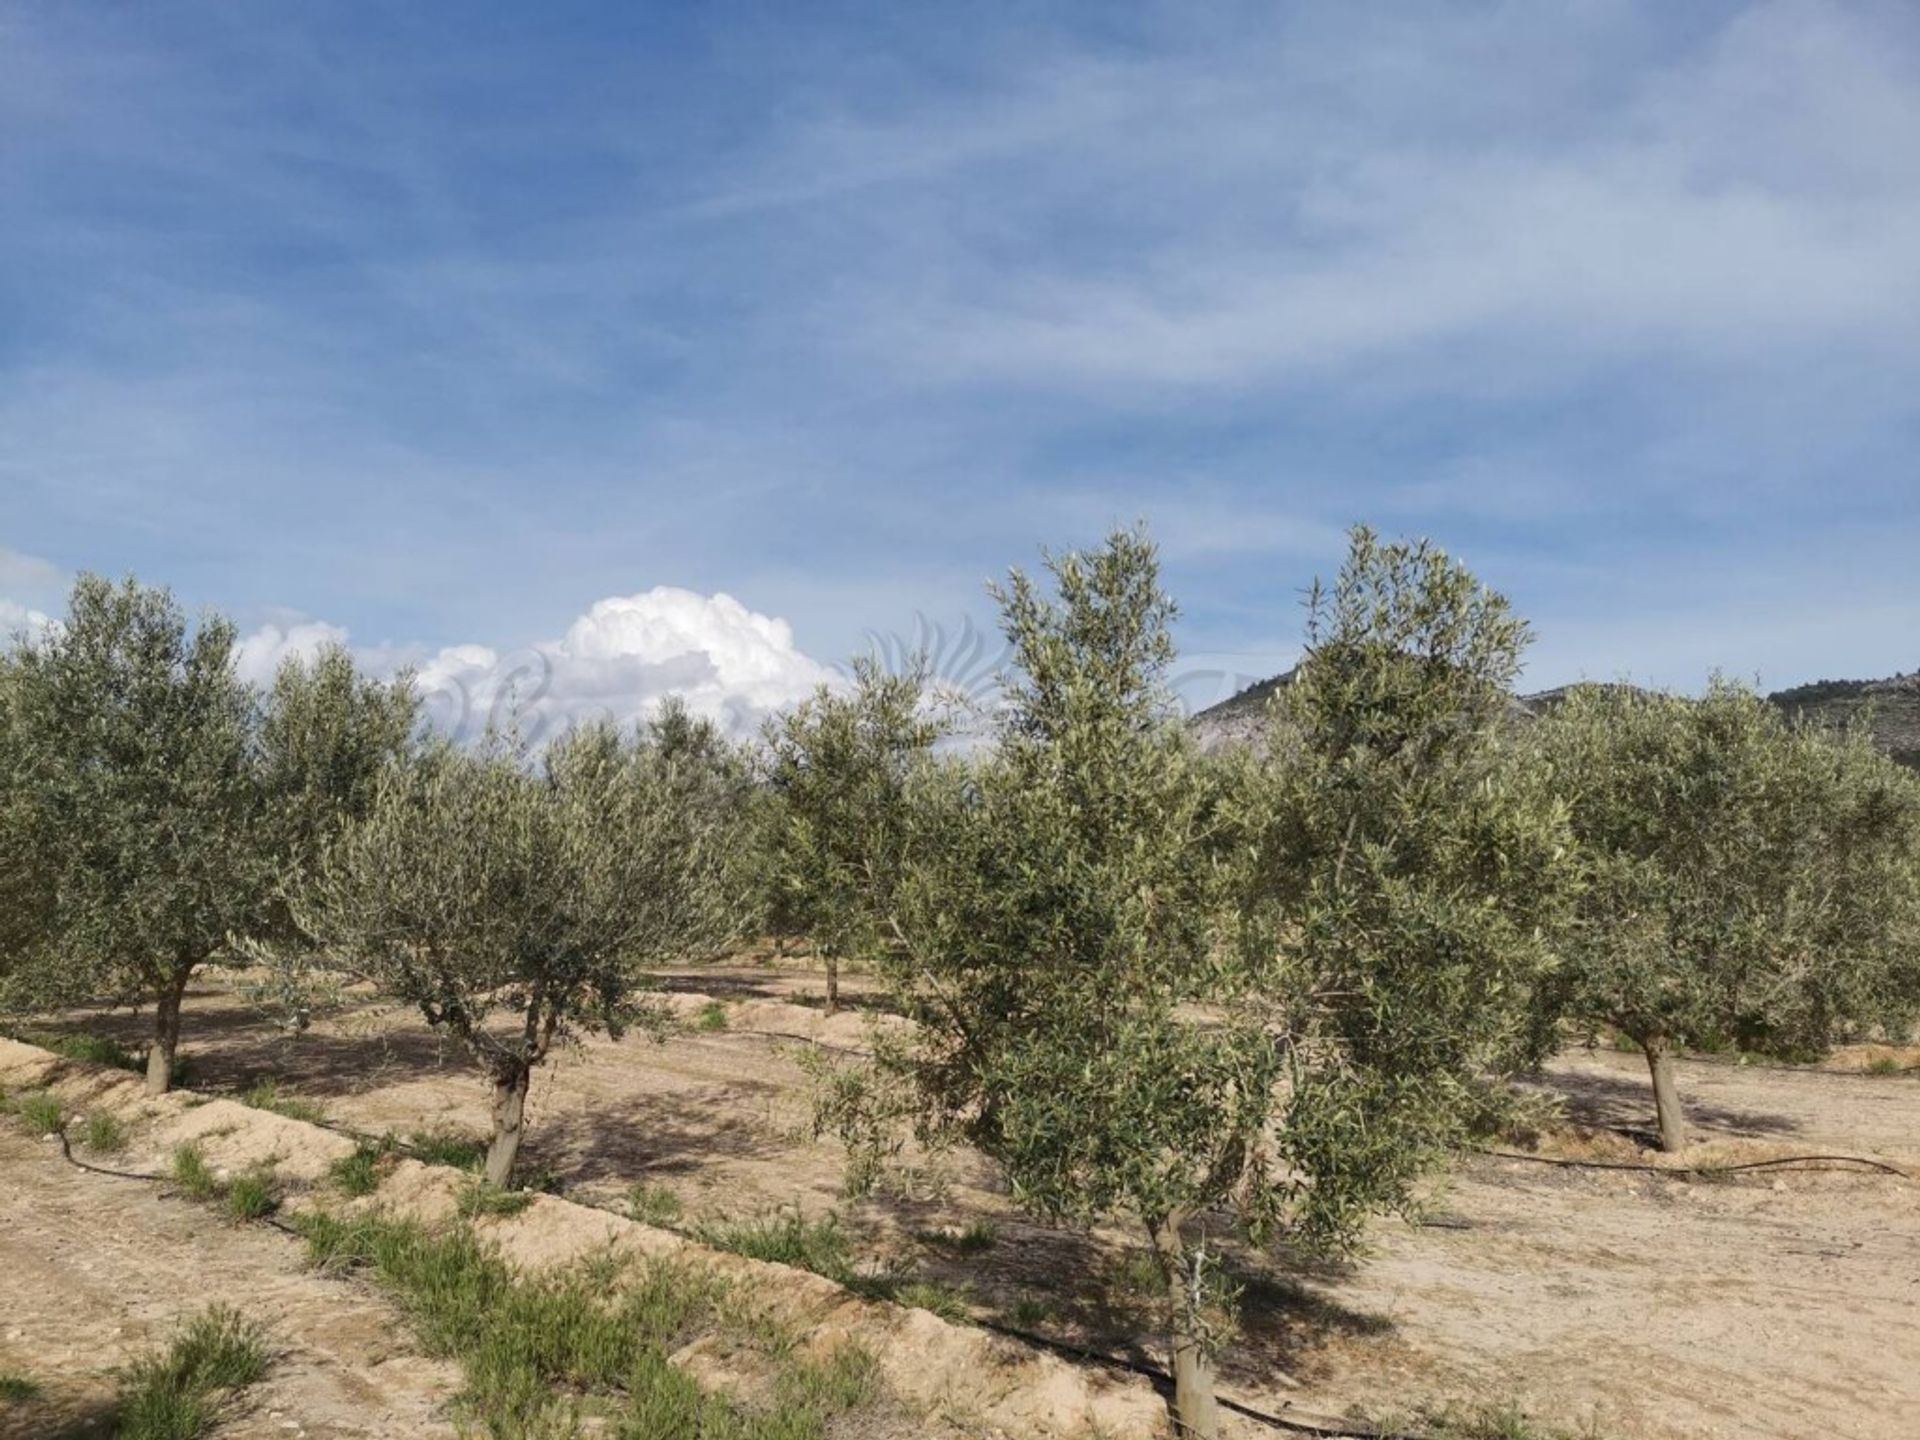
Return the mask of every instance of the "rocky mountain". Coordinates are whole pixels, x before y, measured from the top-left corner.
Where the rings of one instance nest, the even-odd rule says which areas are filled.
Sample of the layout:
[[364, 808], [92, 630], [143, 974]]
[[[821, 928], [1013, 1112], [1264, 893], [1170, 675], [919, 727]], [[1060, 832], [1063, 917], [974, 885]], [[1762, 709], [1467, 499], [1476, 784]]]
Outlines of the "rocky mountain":
[[[1876, 744], [1899, 763], [1920, 769], [1920, 671], [1879, 680], [1863, 681], [1821, 681], [1776, 692], [1766, 698], [1792, 716], [1837, 729], [1863, 717]], [[1191, 716], [1187, 723], [1203, 751], [1252, 742], [1259, 736], [1270, 698], [1294, 676], [1291, 670], [1248, 687], [1229, 699]], [[1511, 711], [1518, 720], [1550, 713], [1566, 696], [1570, 685], [1514, 697]]]

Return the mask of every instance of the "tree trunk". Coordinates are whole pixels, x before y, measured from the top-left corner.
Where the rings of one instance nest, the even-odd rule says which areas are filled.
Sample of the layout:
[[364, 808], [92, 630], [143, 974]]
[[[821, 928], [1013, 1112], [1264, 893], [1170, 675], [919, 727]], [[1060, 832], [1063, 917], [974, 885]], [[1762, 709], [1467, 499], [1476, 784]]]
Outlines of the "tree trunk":
[[829, 954], [825, 957], [826, 977], [826, 1013], [831, 1016], [837, 1013], [839, 1008], [839, 973], [837, 956]]
[[496, 1070], [492, 1111], [492, 1135], [485, 1165], [485, 1179], [491, 1185], [503, 1189], [510, 1181], [524, 1129], [524, 1112], [531, 1074], [530, 1067], [523, 1063], [511, 1062]]
[[1175, 1387], [1174, 1406], [1175, 1434], [1183, 1440], [1219, 1440], [1219, 1415], [1214, 1358], [1202, 1343], [1196, 1322], [1197, 1297], [1190, 1287], [1184, 1248], [1177, 1219], [1169, 1218], [1149, 1225], [1150, 1234], [1167, 1288], [1170, 1307], [1170, 1350]]
[[1675, 1083], [1671, 1056], [1664, 1038], [1656, 1038], [1642, 1042], [1650, 1070], [1657, 1112], [1660, 1147], [1664, 1152], [1676, 1152], [1684, 1148], [1687, 1142], [1685, 1115]]
[[147, 1056], [144, 1092], [152, 1097], [168, 1093], [172, 1086], [173, 1069], [179, 1042], [182, 1000], [190, 970], [177, 973], [164, 982], [157, 999], [154, 1039]]

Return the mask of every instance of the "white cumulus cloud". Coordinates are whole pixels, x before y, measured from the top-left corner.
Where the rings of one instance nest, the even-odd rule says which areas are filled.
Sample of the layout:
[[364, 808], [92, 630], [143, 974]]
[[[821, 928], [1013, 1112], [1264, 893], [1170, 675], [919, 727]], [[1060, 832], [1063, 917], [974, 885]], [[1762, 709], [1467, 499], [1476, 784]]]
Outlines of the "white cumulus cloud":
[[[788, 622], [756, 612], [725, 593], [710, 595], [660, 585], [642, 593], [601, 599], [575, 620], [560, 638], [505, 654], [483, 644], [461, 644], [433, 650], [414, 645], [359, 649], [361, 662], [378, 673], [412, 667], [431, 722], [460, 739], [474, 739], [490, 724], [516, 723], [527, 740], [537, 742], [585, 720], [609, 719], [624, 725], [652, 714], [671, 696], [737, 738], [753, 733], [766, 716], [806, 698], [819, 684], [836, 682], [836, 674], [798, 649]], [[262, 680], [288, 655], [307, 655], [329, 641], [347, 642], [347, 632], [320, 621], [267, 625], [245, 637], [240, 648], [242, 673]]]
[[284, 624], [268, 623], [242, 638], [236, 648], [236, 666], [242, 678], [262, 685], [269, 684], [282, 664], [290, 658], [308, 659], [330, 644], [347, 644], [348, 632], [341, 627], [317, 621], [299, 620]]

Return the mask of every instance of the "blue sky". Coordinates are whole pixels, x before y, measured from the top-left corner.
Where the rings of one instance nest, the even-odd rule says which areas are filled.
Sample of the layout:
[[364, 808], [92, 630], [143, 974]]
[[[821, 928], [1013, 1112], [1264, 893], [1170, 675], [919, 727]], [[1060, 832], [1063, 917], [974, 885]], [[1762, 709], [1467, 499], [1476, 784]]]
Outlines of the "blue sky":
[[1512, 596], [1538, 629], [1529, 682], [1620, 676], [1694, 687], [1714, 665], [1773, 684], [1920, 666], [1920, 10], [1908, 3], [1247, 5], [133, 4], [0, 0], [0, 608], [51, 611], [76, 570], [132, 571], [237, 617], [262, 659], [343, 632], [371, 658], [494, 676], [512, 653], [548, 657], [570, 696], [705, 686], [706, 700], [762, 708], [877, 634], [989, 622], [985, 578], [1141, 517], [1161, 540], [1193, 670], [1245, 678], [1285, 664], [1298, 637], [1300, 587], [1337, 564], [1348, 523], [1435, 537]]

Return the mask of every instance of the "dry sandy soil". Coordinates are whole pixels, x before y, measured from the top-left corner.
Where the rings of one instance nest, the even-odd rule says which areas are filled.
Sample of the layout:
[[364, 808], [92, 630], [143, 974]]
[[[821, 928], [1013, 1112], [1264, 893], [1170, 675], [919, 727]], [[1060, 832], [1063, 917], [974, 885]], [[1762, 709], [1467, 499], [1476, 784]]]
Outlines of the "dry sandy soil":
[[26, 1405], [0, 1408], [0, 1438], [19, 1440], [106, 1435], [116, 1368], [165, 1343], [178, 1323], [217, 1299], [231, 1302], [265, 1325], [277, 1359], [265, 1379], [250, 1392], [246, 1411], [221, 1428], [221, 1436], [319, 1440], [357, 1440], [400, 1435], [426, 1440], [453, 1436], [436, 1412], [460, 1384], [455, 1368], [417, 1355], [405, 1341], [406, 1326], [379, 1297], [355, 1283], [321, 1277], [303, 1268], [301, 1245], [268, 1229], [223, 1224], [210, 1209], [167, 1198], [154, 1186], [89, 1174], [61, 1162], [55, 1141], [29, 1140], [11, 1126], [0, 1131], [0, 1367], [33, 1376], [44, 1392]]
[[[1424, 1223], [1380, 1222], [1362, 1260], [1337, 1270], [1243, 1254], [1249, 1336], [1225, 1362], [1225, 1389], [1259, 1408], [1375, 1415], [1511, 1402], [1545, 1424], [1627, 1440], [1717, 1436], [1899, 1440], [1920, 1434], [1920, 1182], [1883, 1175], [1793, 1170], [1711, 1180], [1475, 1157], [1450, 1177]], [[864, 1021], [817, 1012], [818, 981], [802, 972], [753, 966], [666, 976], [683, 1017], [716, 995], [726, 1003], [727, 1029], [585, 1044], [562, 1054], [534, 1084], [525, 1165], [547, 1168], [573, 1199], [617, 1205], [636, 1181], [671, 1188], [692, 1223], [788, 1207], [843, 1216], [869, 1260], [964, 1286], [979, 1316], [1022, 1323], [1059, 1340], [1127, 1354], [1125, 1337], [1147, 1303], [1128, 1279], [1129, 1236], [1064, 1233], [1023, 1220], [976, 1156], [947, 1155], [903, 1193], [851, 1204], [839, 1197], [839, 1155], [806, 1134], [805, 1077], [794, 1058], [808, 1040], [858, 1047]], [[104, 1355], [201, 1298], [204, 1276], [251, 1274], [268, 1239], [18, 1159], [31, 1144], [9, 1137], [0, 1153], [0, 1275], [35, 1277], [0, 1325], [0, 1359], [45, 1345]], [[269, 1075], [357, 1130], [481, 1129], [487, 1108], [480, 1078], [408, 1015], [367, 1007], [325, 1021], [297, 1039], [279, 1035], [229, 993], [211, 987], [191, 998], [186, 1039], [197, 1089], [238, 1089]], [[1920, 1078], [1743, 1068], [1700, 1062], [1679, 1067], [1701, 1140], [1688, 1161], [1744, 1160], [1811, 1151], [1869, 1156], [1920, 1174]], [[291, 1249], [266, 1271], [312, 1364], [285, 1373], [336, 1389], [326, 1404], [298, 1409], [311, 1434], [397, 1433], [380, 1414], [410, 1414], [446, 1383], [414, 1361], [382, 1360], [386, 1322], [368, 1318], [362, 1336], [324, 1309], [338, 1282], [305, 1278]], [[1634, 1056], [1576, 1051], [1551, 1066], [1546, 1080], [1579, 1130], [1543, 1140], [1543, 1152], [1643, 1160], [1620, 1132], [1648, 1124], [1643, 1068]], [[939, 1232], [985, 1217], [997, 1228], [993, 1245], [968, 1255], [938, 1241]], [[345, 1400], [346, 1374], [397, 1377], [368, 1391], [363, 1415]], [[140, 1038], [137, 1021], [88, 1016], [86, 1027]], [[341, 1316], [370, 1314], [358, 1295], [336, 1301]], [[106, 1283], [124, 1263], [136, 1281]]]

